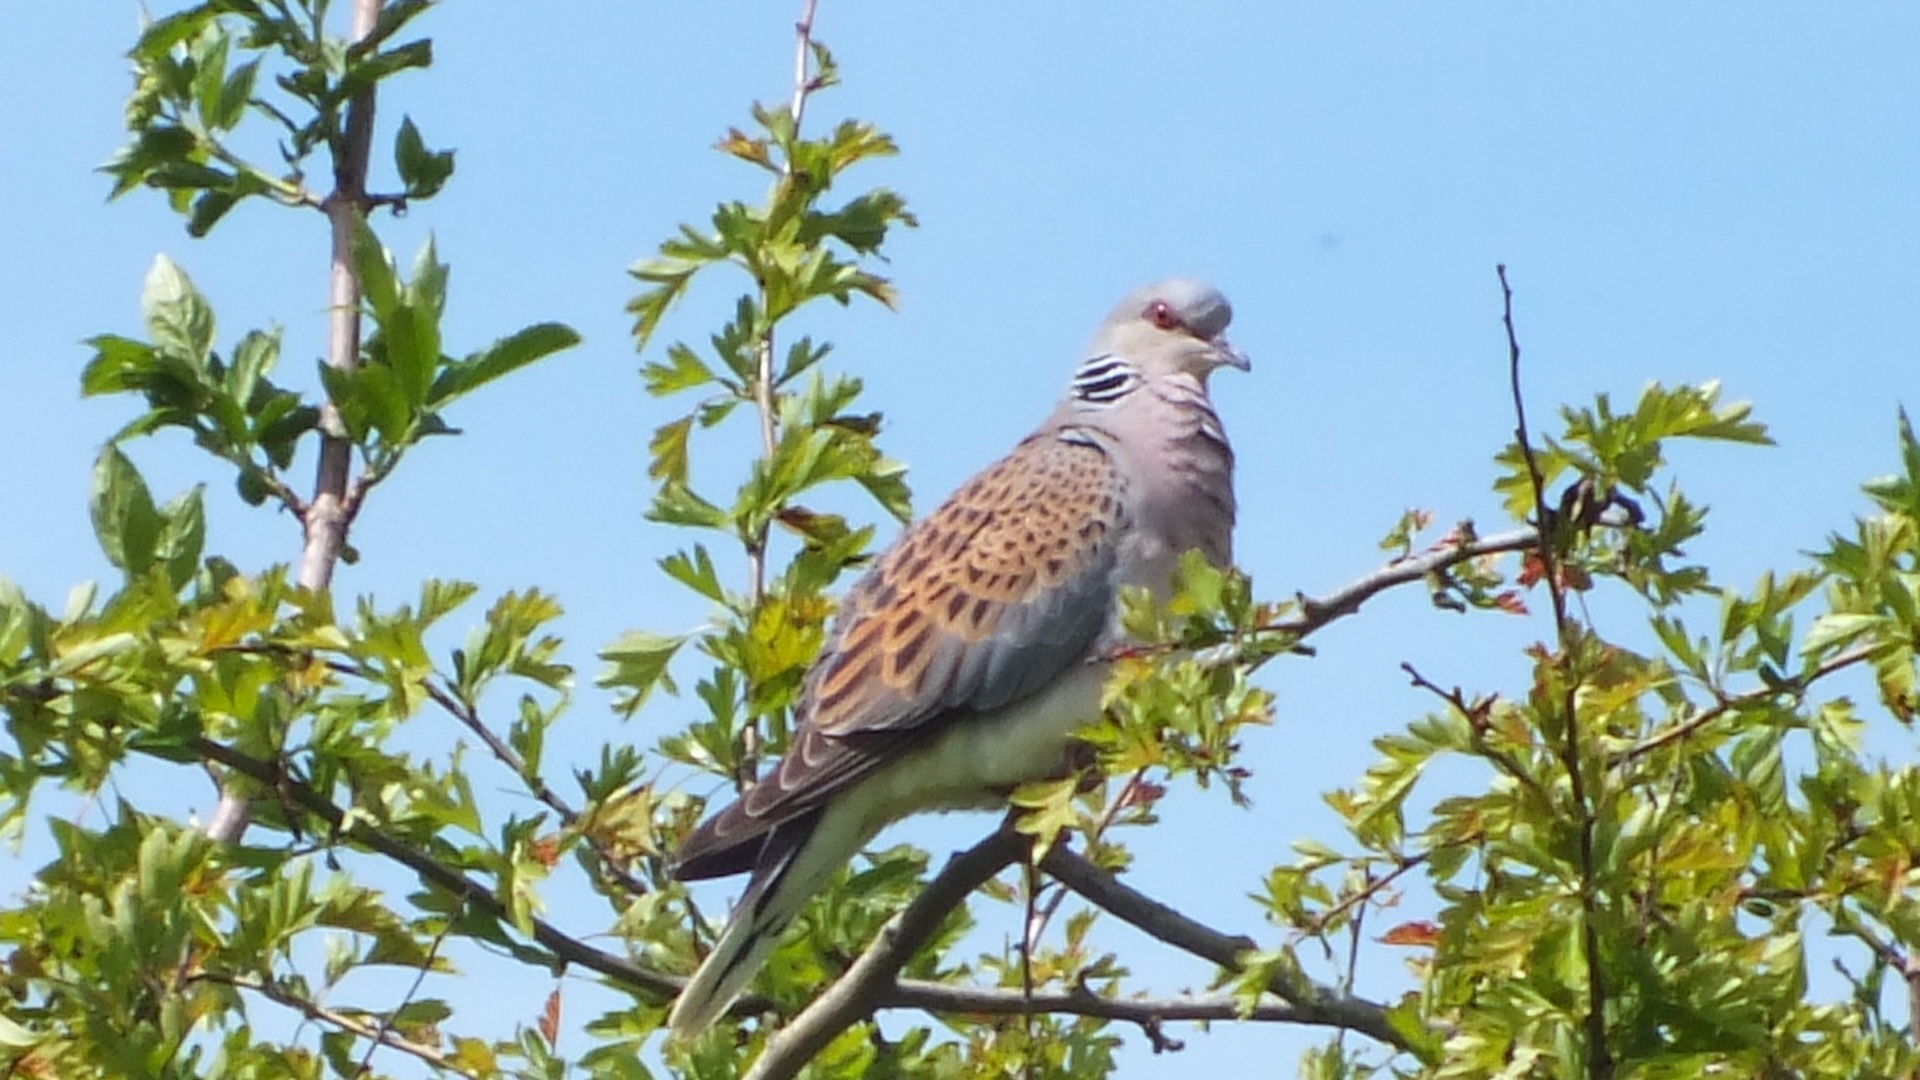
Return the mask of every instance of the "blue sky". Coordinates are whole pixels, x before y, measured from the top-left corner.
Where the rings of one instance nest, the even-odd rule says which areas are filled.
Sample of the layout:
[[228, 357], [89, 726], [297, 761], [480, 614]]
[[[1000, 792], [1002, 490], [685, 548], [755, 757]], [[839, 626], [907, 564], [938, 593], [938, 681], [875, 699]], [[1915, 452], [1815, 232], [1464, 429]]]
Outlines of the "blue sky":
[[[825, 308], [806, 328], [837, 343], [834, 362], [863, 376], [924, 507], [1009, 446], [1048, 410], [1098, 317], [1133, 285], [1176, 272], [1207, 277], [1228, 291], [1254, 372], [1222, 374], [1215, 393], [1241, 457], [1241, 560], [1268, 596], [1329, 591], [1376, 565], [1375, 541], [1408, 506], [1497, 525], [1490, 458], [1511, 432], [1494, 263], [1510, 265], [1536, 423], [1596, 392], [1716, 378], [1774, 428], [1780, 447], [1688, 449], [1680, 475], [1714, 513], [1693, 552], [1736, 584], [1798, 559], [1861, 508], [1856, 483], [1893, 468], [1896, 407], [1920, 405], [1920, 8], [1900, 3], [1699, 5], [1341, 4], [909, 4], [823, 0], [817, 32], [838, 54], [848, 84], [814, 102], [815, 122], [859, 115], [896, 135], [904, 154], [848, 179], [901, 190], [924, 224], [890, 246], [901, 310]], [[514, 19], [503, 5], [450, 4], [420, 25], [436, 39], [437, 67], [400, 80], [379, 107], [384, 126], [409, 113], [433, 145], [459, 149], [459, 171], [445, 193], [382, 231], [404, 260], [431, 230], [454, 271], [446, 340], [462, 352], [533, 320], [567, 321], [586, 343], [449, 417], [466, 435], [426, 446], [379, 492], [354, 536], [365, 562], [342, 570], [336, 587], [400, 603], [428, 575], [553, 590], [567, 606], [570, 658], [589, 680], [596, 650], [624, 628], [689, 629], [705, 614], [651, 566], [677, 539], [644, 519], [646, 439], [673, 407], [643, 394], [622, 306], [635, 289], [624, 268], [722, 197], [757, 195], [759, 175], [706, 149], [753, 101], [786, 97], [796, 3], [664, 5], [578, 0]], [[129, 406], [77, 398], [87, 335], [137, 332], [139, 283], [156, 252], [180, 261], [217, 306], [225, 344], [252, 326], [285, 328], [284, 374], [305, 373], [322, 348], [326, 241], [320, 217], [249, 206], [196, 242], [150, 193], [107, 204], [98, 166], [118, 145], [133, 4], [16, 4], [0, 42], [0, 87], [15, 105], [0, 189], [0, 497], [0, 572], [55, 607], [73, 582], [110, 574], [91, 538], [84, 501], [92, 458]], [[1249, 740], [1254, 815], [1211, 797], [1175, 801], [1161, 830], [1140, 840], [1139, 882], [1217, 925], [1259, 931], [1245, 895], [1295, 835], [1333, 835], [1317, 793], [1364, 770], [1370, 738], [1428, 707], [1397, 671], [1407, 659], [1438, 681], [1496, 690], [1524, 676], [1513, 649], [1539, 632], [1525, 620], [1459, 620], [1408, 596], [1386, 599], [1323, 636], [1318, 658], [1274, 665], [1280, 722]], [[183, 441], [164, 438], [133, 451], [160, 495], [211, 478], [211, 545], [247, 567], [293, 558], [293, 523], [245, 508]], [[1128, 1075], [1173, 1077], [1291, 1049], [1293, 1035], [1220, 1027], [1171, 1059], [1129, 1049]], [[682, 715], [670, 700], [618, 731], [595, 691], [582, 689], [573, 723], [580, 747], [606, 736], [649, 742]], [[1144, 985], [1164, 990], [1204, 980], [1204, 969], [1119, 937]], [[703, 340], [728, 294], [716, 287], [675, 313], [662, 335]], [[901, 830], [940, 851], [965, 842], [985, 823], [964, 818]], [[1376, 956], [1362, 983], [1398, 986], [1395, 959]], [[9, 892], [31, 861], [0, 863]]]

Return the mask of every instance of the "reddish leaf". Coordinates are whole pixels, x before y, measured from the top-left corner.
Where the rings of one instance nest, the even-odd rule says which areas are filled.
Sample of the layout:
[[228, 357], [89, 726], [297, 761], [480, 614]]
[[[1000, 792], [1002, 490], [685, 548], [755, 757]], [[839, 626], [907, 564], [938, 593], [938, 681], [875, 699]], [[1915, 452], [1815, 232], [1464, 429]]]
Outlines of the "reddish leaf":
[[1530, 587], [1540, 581], [1544, 575], [1545, 569], [1544, 563], [1536, 552], [1528, 551], [1523, 557], [1521, 570], [1516, 579], [1522, 587]]
[[1440, 930], [1437, 924], [1429, 921], [1419, 920], [1402, 923], [1386, 931], [1378, 940], [1383, 944], [1400, 946], [1431, 947], [1437, 946], [1439, 940]]
[[558, 1037], [561, 1018], [561, 990], [557, 985], [547, 1000], [538, 1025], [539, 1031], [549, 1047], [556, 1045]]

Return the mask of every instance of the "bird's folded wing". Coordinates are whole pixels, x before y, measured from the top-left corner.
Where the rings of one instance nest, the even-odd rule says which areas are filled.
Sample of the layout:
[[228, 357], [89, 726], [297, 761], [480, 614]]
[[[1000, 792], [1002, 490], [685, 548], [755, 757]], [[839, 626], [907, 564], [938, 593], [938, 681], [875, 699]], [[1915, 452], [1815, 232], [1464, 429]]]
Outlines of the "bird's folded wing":
[[679, 851], [679, 876], [706, 878], [750, 867], [758, 841], [769, 829], [815, 810], [833, 795], [945, 727], [1030, 697], [1088, 658], [1113, 615], [1116, 545], [1124, 504], [1113, 461], [1096, 442], [1071, 432], [1042, 432], [972, 479], [932, 515], [915, 525], [850, 592], [823, 652], [803, 688], [790, 752], [748, 795], [703, 825]]

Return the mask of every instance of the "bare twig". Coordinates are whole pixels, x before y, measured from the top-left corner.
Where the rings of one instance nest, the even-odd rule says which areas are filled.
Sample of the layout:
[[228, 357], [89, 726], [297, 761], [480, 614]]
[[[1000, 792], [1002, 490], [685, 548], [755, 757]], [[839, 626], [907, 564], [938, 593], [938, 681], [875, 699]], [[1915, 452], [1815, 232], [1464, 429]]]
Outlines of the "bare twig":
[[[297, 808], [325, 823], [336, 837], [375, 852], [414, 871], [426, 884], [459, 898], [471, 908], [510, 923], [512, 915], [490, 888], [379, 829], [363, 814], [352, 815], [306, 783], [289, 775], [278, 763], [264, 761], [203, 736], [193, 740], [194, 753], [281, 795]], [[531, 920], [533, 939], [562, 961], [592, 970], [625, 988], [661, 1001], [673, 997], [684, 987], [685, 979], [646, 968], [588, 945], [536, 917]], [[756, 1015], [771, 1007], [764, 999], [749, 996], [734, 1007], [736, 1015]]]
[[[1370, 876], [1366, 885], [1315, 916], [1306, 931], [1315, 933], [1320, 932], [1347, 911], [1366, 903], [1409, 871], [1425, 864], [1437, 848], [1398, 859], [1389, 871], [1377, 877]], [[1347, 975], [1349, 992], [1353, 975], [1353, 965], [1350, 959]]]
[[[1112, 798], [1085, 837], [1084, 842], [1090, 850], [1101, 840], [1139, 785], [1143, 783], [1148, 767], [1142, 766], [1132, 773]], [[1069, 891], [1059, 886], [1040, 911], [1028, 919], [1024, 941], [1026, 951], [1030, 953], [1038, 947], [1041, 938]]]
[[808, 97], [817, 86], [810, 72], [813, 30], [818, 0], [805, 0], [801, 18], [795, 23], [796, 42], [794, 68], [793, 92], [790, 108], [793, 129], [796, 133], [801, 129]]
[[954, 855], [919, 896], [884, 926], [868, 949], [835, 982], [771, 1039], [765, 1051], [746, 1075], [746, 1080], [787, 1080], [797, 1074], [810, 1059], [847, 1028], [870, 1014], [885, 1002], [898, 972], [970, 893], [1030, 850], [1029, 839], [1004, 826], [966, 851]]
[[1468, 703], [1459, 689], [1444, 690], [1419, 672], [1410, 662], [1402, 662], [1401, 667], [1409, 676], [1414, 686], [1428, 691], [1444, 701], [1467, 721], [1475, 749], [1492, 761], [1506, 774], [1524, 786], [1545, 805], [1551, 804], [1548, 794], [1527, 769], [1506, 750], [1493, 746], [1485, 739], [1488, 722], [1485, 715], [1493, 703], [1491, 699], [1483, 703]]
[[[335, 187], [320, 205], [330, 221], [331, 245], [329, 336], [326, 363], [335, 370], [351, 370], [359, 364], [361, 327], [361, 285], [353, 258], [355, 234], [366, 209], [366, 179], [374, 125], [375, 83], [369, 82], [348, 103], [342, 137], [333, 147]], [[347, 503], [353, 449], [336, 408], [329, 402], [322, 404], [319, 424], [320, 443], [314, 493], [300, 517], [304, 530], [304, 544], [296, 579], [303, 588], [322, 593], [330, 588], [332, 574], [344, 548], [353, 510]], [[236, 842], [244, 835], [252, 815], [245, 788], [230, 781], [222, 785], [218, 803], [208, 823], [207, 834], [218, 842]], [[355, 0], [349, 42], [360, 42], [374, 33], [383, 0]]]
[[1264, 631], [1291, 633], [1303, 638], [1336, 620], [1357, 613], [1364, 602], [1391, 588], [1423, 580], [1429, 575], [1463, 563], [1491, 555], [1533, 549], [1540, 544], [1539, 534], [1530, 528], [1464, 542], [1446, 541], [1419, 555], [1397, 560], [1327, 596], [1318, 598], [1301, 597], [1301, 615], [1259, 628]]
[[1803, 695], [1813, 683], [1846, 668], [1873, 658], [1884, 646], [1874, 644], [1845, 651], [1797, 677], [1786, 687], [1766, 686], [1738, 695], [1722, 696], [1713, 704], [1690, 718], [1654, 735], [1618, 753], [1610, 763], [1615, 766], [1634, 761], [1669, 745], [1689, 738], [1730, 712], [1785, 694]]
[[1515, 416], [1515, 438], [1530, 475], [1539, 540], [1536, 549], [1551, 603], [1565, 685], [1561, 706], [1565, 725], [1560, 755], [1568, 775], [1570, 794], [1580, 817], [1578, 835], [1581, 883], [1582, 931], [1588, 998], [1584, 1027], [1588, 1044], [1587, 1073], [1589, 1080], [1611, 1080], [1616, 1068], [1607, 1036], [1606, 1015], [1608, 992], [1599, 948], [1595, 845], [1595, 813], [1590, 801], [1581, 756], [1577, 700], [1580, 683], [1575, 660], [1576, 634], [1567, 614], [1566, 585], [1561, 573], [1558, 530], [1547, 504], [1544, 475], [1530, 440], [1520, 376], [1521, 350], [1513, 320], [1513, 295], [1503, 263], [1496, 267], [1503, 298], [1503, 322], [1509, 347], [1509, 380]]
[[[1153, 937], [1236, 973], [1244, 970], [1243, 954], [1258, 947], [1250, 937], [1227, 934], [1205, 925], [1123, 883], [1074, 852], [1056, 844], [1042, 861], [1042, 868], [1095, 905]], [[1407, 1047], [1406, 1039], [1392, 1027], [1382, 1006], [1317, 984], [1300, 983], [1277, 976], [1267, 988], [1296, 1008], [1295, 1022], [1353, 1030], [1401, 1050]]]
[[411, 1040], [392, 1030], [384, 1020], [376, 1027], [357, 1017], [328, 1008], [295, 993], [277, 981], [207, 971], [194, 974], [193, 979], [219, 983], [255, 993], [271, 1001], [300, 1013], [307, 1018], [367, 1041], [374, 1047], [383, 1045], [410, 1055], [438, 1069], [479, 1080], [480, 1074], [462, 1065], [433, 1046]]
[[378, 1029], [371, 1039], [357, 1071], [362, 1075], [370, 1075], [372, 1058], [380, 1046], [386, 1043], [386, 1037], [392, 1034], [392, 1018], [414, 1000], [432, 968], [447, 937], [453, 928], [454, 922], [449, 920], [435, 936], [425, 958], [418, 966], [412, 984], [396, 1009], [382, 1015]]
[[[553, 811], [563, 827], [578, 830], [585, 841], [593, 850], [605, 872], [633, 895], [641, 895], [649, 891], [647, 886], [629, 872], [606, 846], [582, 827], [582, 815], [529, 768], [523, 758], [485, 723], [474, 705], [438, 683], [428, 679], [424, 685], [428, 697], [478, 737], [493, 755], [517, 776], [535, 798]], [[367, 678], [370, 673], [348, 665], [348, 669], [354, 674]]]

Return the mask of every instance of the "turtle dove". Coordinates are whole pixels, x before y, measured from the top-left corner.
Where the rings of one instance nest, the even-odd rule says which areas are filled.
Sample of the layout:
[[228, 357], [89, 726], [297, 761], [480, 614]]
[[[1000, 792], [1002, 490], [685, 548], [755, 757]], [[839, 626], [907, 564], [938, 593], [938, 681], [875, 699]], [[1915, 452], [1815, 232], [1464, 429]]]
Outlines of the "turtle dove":
[[1215, 566], [1229, 564], [1235, 511], [1232, 452], [1208, 396], [1208, 375], [1220, 366], [1248, 369], [1249, 361], [1224, 336], [1232, 310], [1219, 290], [1176, 278], [1128, 295], [1102, 323], [1063, 400], [1039, 428], [902, 535], [850, 591], [802, 690], [789, 752], [757, 785], [701, 825], [680, 847], [673, 873], [685, 881], [752, 871], [746, 890], [712, 951], [676, 1002], [668, 1024], [682, 1038], [703, 1031], [738, 997], [796, 914], [884, 825], [915, 812], [995, 806], [1019, 783], [1059, 774], [1073, 730], [1098, 716], [1108, 657], [1123, 643], [1118, 598], [1122, 586], [1144, 586], [1164, 596], [1180, 555], [1196, 548]]

